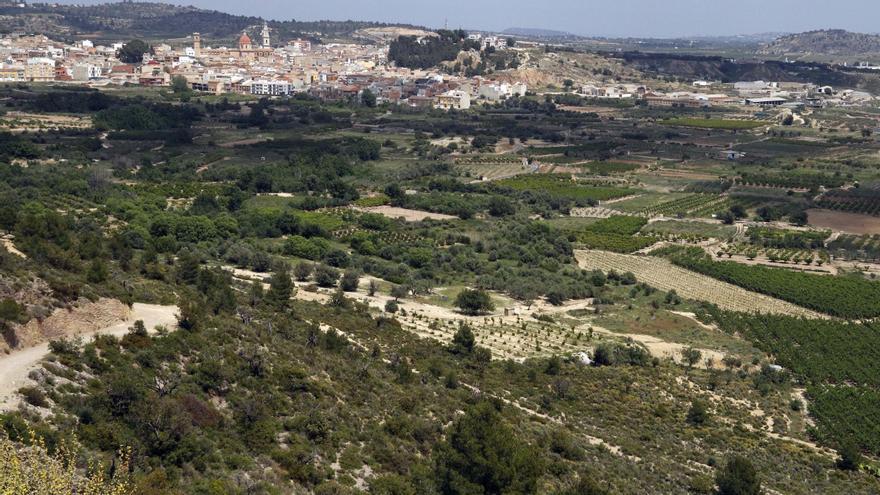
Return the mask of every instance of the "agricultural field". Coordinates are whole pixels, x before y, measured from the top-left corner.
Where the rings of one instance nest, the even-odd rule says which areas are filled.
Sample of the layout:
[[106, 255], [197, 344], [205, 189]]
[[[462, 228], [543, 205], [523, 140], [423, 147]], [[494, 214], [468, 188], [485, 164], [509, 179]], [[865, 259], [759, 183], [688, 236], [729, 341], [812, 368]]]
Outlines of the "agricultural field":
[[807, 211], [808, 215], [808, 220], [811, 226], [825, 230], [832, 230], [852, 234], [872, 235], [876, 234], [880, 234], [880, 217], [872, 216], [856, 213], [823, 209], [811, 209]]
[[776, 356], [777, 362], [809, 385], [808, 393], [817, 423], [817, 436], [825, 441], [838, 444], [852, 442], [870, 452], [880, 452], [880, 431], [877, 420], [880, 415], [877, 389], [880, 370], [875, 369], [880, 359], [878, 355], [880, 332], [874, 323], [850, 323], [833, 320], [806, 320], [787, 317], [745, 316], [726, 313], [715, 313], [715, 319], [725, 332], [740, 334], [753, 341], [761, 349]]
[[711, 239], [726, 240], [731, 239], [737, 232], [736, 227], [719, 223], [712, 223], [701, 221], [675, 220], [662, 220], [648, 223], [641, 230], [642, 233], [672, 240], [685, 239], [693, 241], [698, 241]]
[[749, 130], [769, 125], [770, 123], [761, 121], [745, 120], [731, 120], [704, 118], [677, 118], [663, 121], [664, 124], [672, 126], [702, 128], [708, 129], [731, 130]]
[[725, 210], [731, 205], [730, 200], [726, 197], [710, 194], [689, 194], [676, 199], [662, 202], [644, 208], [636, 212], [637, 215], [648, 217], [683, 217], [687, 216], [700, 217], [708, 217]]
[[862, 214], [876, 216], [880, 215], [880, 190], [876, 186], [854, 189], [842, 189], [830, 190], [823, 194], [818, 203], [821, 208], [837, 211]]
[[842, 177], [815, 173], [796, 173], [778, 174], [756, 173], [743, 173], [738, 182], [747, 185], [754, 186], [809, 190], [813, 189], [817, 190], [821, 187], [830, 188], [838, 188], [842, 186], [846, 183], [846, 179]]
[[818, 318], [822, 317], [818, 313], [784, 301], [746, 290], [733, 284], [726, 283], [678, 266], [667, 260], [651, 256], [638, 256], [600, 251], [577, 251], [575, 256], [580, 266], [587, 270], [597, 269], [605, 271], [632, 272], [638, 280], [664, 291], [674, 290], [683, 298], [707, 302], [727, 310], [749, 313], [753, 312]]
[[609, 162], [591, 162], [580, 166], [595, 174], [602, 175], [620, 174], [635, 171], [641, 168], [640, 164], [631, 163], [607, 161]]
[[880, 283], [854, 277], [838, 276], [827, 276], [760, 266], [750, 266], [728, 261], [717, 262], [701, 257], [685, 255], [681, 256], [672, 255], [673, 262], [680, 266], [711, 277], [796, 304], [803, 307], [835, 316], [853, 319], [880, 317]]
[[384, 206], [378, 206], [358, 207], [357, 210], [366, 213], [372, 213], [379, 214], [392, 219], [402, 218], [406, 221], [411, 222], [416, 222], [428, 219], [441, 221], [446, 220], [452, 220], [458, 218], [454, 216], [416, 210], [382, 205]]
[[519, 191], [542, 191], [554, 197], [573, 201], [579, 204], [584, 203], [602, 201], [623, 197], [633, 194], [635, 190], [619, 187], [609, 187], [596, 184], [582, 184], [566, 176], [554, 175], [529, 175], [510, 179], [506, 179], [496, 182], [499, 186]]
[[[718, 250], [714, 253], [720, 258], [724, 256], [730, 257], [739, 256], [752, 260], [761, 257], [772, 263], [786, 264], [791, 263], [793, 268], [800, 268], [810, 272], [810, 266], [814, 264], [817, 269], [830, 262], [830, 256], [827, 250], [823, 249], [816, 250], [810, 249], [780, 248], [767, 248], [741, 243], [734, 243]], [[800, 267], [800, 263], [805, 266]]]
[[835, 257], [850, 260], [859, 260], [877, 262], [880, 258], [880, 234], [868, 235], [860, 235], [844, 234], [836, 237], [833, 241], [829, 242], [827, 247], [830, 252], [834, 253]]
[[0, 117], [0, 129], [6, 131], [15, 133], [22, 132], [39, 132], [65, 130], [83, 130], [92, 127], [92, 122], [90, 118], [86, 117], [71, 115], [44, 114], [17, 112], [9, 112]]
[[629, 253], [643, 249], [657, 242], [657, 239], [651, 236], [635, 236], [647, 223], [645, 218], [617, 215], [595, 221], [581, 228], [574, 228], [564, 229], [573, 235], [576, 243], [587, 249], [595, 249], [614, 252]]
[[641, 192], [630, 198], [624, 198], [611, 204], [605, 204], [609, 207], [628, 214], [636, 214], [656, 207], [660, 204], [690, 196], [690, 194], [681, 192], [666, 193], [654, 192]]
[[506, 161], [497, 163], [485, 162], [463, 164], [459, 163], [457, 167], [467, 177], [471, 177], [476, 180], [481, 180], [492, 181], [530, 173], [532, 172], [531, 167], [523, 165], [520, 159], [513, 161]]

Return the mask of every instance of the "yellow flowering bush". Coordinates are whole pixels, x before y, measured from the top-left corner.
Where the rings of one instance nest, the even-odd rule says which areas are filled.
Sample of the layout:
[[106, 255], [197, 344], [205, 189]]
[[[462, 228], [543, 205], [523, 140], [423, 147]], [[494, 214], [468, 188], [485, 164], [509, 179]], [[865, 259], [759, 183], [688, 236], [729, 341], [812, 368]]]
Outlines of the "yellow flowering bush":
[[50, 454], [43, 439], [31, 431], [31, 441], [29, 446], [17, 444], [5, 436], [0, 435], [0, 495], [129, 495], [132, 491], [129, 475], [130, 450], [121, 449], [114, 475], [108, 478], [104, 464], [91, 462], [84, 473], [76, 468], [77, 446], [61, 443], [55, 453]]

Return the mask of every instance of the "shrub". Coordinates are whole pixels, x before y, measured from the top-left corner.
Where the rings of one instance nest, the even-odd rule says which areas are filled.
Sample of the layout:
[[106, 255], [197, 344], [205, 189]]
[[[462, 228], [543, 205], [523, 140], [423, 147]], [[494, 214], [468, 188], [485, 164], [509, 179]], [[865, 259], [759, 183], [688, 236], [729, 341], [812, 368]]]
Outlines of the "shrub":
[[698, 399], [693, 401], [689, 410], [688, 411], [686, 418], [687, 423], [694, 426], [701, 426], [707, 423], [709, 418], [708, 405], [703, 401]]
[[343, 275], [340, 282], [340, 286], [343, 291], [348, 292], [356, 292], [358, 289], [360, 278], [360, 273], [355, 271], [346, 271]]
[[68, 445], [62, 445], [51, 454], [47, 448], [45, 440], [33, 434], [31, 444], [26, 449], [0, 434], [0, 485], [4, 486], [7, 493], [67, 495], [82, 494], [103, 494], [126, 495], [134, 492], [129, 478], [129, 462], [130, 456], [127, 450], [123, 450], [114, 463], [115, 468], [110, 476], [106, 476], [106, 466], [98, 463], [84, 476], [77, 470], [68, 468], [77, 464], [78, 453]]
[[297, 281], [303, 282], [308, 280], [312, 273], [314, 269], [314, 265], [308, 262], [301, 262], [294, 266], [294, 275]]
[[857, 471], [862, 463], [862, 455], [857, 446], [850, 442], [847, 442], [838, 450], [839, 458], [836, 463], [839, 469], [849, 471]]
[[475, 315], [494, 310], [494, 305], [488, 293], [482, 290], [463, 289], [456, 297], [454, 304], [466, 314]]
[[339, 276], [339, 272], [333, 268], [326, 265], [318, 265], [315, 271], [315, 282], [321, 287], [329, 288], [336, 286]]
[[386, 312], [394, 314], [395, 313], [399, 310], [399, 306], [397, 302], [394, 300], [388, 300], [385, 305], [384, 309]]
[[723, 469], [719, 470], [716, 474], [716, 480], [719, 495], [760, 495], [761, 491], [761, 484], [756, 471], [752, 464], [747, 458], [740, 456], [733, 456], [726, 464]]
[[472, 352], [476, 344], [476, 339], [474, 334], [469, 325], [462, 324], [454, 335], [452, 340], [451, 349], [454, 353], [463, 354], [468, 354]]
[[18, 390], [19, 392], [27, 403], [39, 408], [46, 408], [50, 405], [46, 396], [40, 388], [33, 386], [29, 387], [24, 387]]

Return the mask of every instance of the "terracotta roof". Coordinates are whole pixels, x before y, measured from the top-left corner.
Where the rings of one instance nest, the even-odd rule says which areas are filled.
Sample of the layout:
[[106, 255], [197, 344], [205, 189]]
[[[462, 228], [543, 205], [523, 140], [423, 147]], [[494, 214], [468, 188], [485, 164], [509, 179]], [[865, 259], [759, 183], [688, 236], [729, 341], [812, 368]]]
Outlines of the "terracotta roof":
[[239, 40], [239, 44], [251, 44], [252, 42], [250, 38], [246, 32], [245, 33], [244, 31]]

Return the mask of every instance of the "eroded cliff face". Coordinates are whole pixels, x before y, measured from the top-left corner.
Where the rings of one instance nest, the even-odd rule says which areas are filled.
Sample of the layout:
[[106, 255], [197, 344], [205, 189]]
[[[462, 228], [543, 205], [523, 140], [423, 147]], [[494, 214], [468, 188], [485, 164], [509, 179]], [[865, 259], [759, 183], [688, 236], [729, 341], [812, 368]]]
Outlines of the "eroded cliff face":
[[9, 324], [12, 335], [0, 340], [0, 352], [7, 352], [13, 348], [24, 348], [63, 337], [74, 337], [79, 334], [123, 322], [128, 319], [131, 311], [127, 305], [115, 299], [102, 298], [94, 302], [86, 300], [80, 300], [69, 308], [57, 308], [47, 317], [40, 319], [35, 318], [24, 324]]

